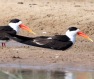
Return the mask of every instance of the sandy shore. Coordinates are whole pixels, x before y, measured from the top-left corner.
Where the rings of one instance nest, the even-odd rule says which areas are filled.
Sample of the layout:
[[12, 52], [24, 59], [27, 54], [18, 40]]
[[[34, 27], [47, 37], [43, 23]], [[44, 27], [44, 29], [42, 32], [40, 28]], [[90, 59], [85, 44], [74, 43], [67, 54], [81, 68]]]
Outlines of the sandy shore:
[[[26, 26], [27, 24], [30, 28], [34, 29], [32, 30], [38, 34], [36, 36], [42, 35], [46, 36], [47, 35], [64, 34], [66, 32], [67, 28], [71, 26], [75, 26], [79, 28], [93, 39], [94, 39], [94, 1], [92, 0], [82, 1], [74, 1], [72, 0], [68, 2], [69, 1], [59, 0], [37, 0], [17, 0], [13, 1], [11, 0], [5, 1], [7, 0], [4, 0], [0, 1], [0, 25], [7, 25], [10, 20], [10, 19], [17, 18], [21, 19]], [[41, 65], [58, 64], [62, 64], [78, 66], [85, 66], [94, 67], [94, 44], [91, 42], [87, 40], [80, 37], [77, 37], [77, 40], [75, 44], [72, 48], [65, 51], [59, 51], [41, 48], [30, 46], [15, 47], [0, 48], [0, 63], [19, 63], [33, 65]], [[21, 31], [19, 34], [26, 36], [35, 36], [25, 31]], [[48, 32], [45, 34], [41, 33], [43, 32]]]

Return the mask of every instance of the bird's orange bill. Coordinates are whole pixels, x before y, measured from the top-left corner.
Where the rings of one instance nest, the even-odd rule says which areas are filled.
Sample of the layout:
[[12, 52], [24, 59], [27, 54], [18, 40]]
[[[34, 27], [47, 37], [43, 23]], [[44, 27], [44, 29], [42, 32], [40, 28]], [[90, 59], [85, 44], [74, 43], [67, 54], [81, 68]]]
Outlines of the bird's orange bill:
[[29, 27], [24, 25], [25, 24], [20, 24], [20, 28], [21, 28], [30, 32], [31, 33], [36, 34], [36, 33], [32, 31]]
[[88, 36], [82, 32], [78, 32], [78, 36], [79, 35], [91, 41], [92, 42], [94, 41]]

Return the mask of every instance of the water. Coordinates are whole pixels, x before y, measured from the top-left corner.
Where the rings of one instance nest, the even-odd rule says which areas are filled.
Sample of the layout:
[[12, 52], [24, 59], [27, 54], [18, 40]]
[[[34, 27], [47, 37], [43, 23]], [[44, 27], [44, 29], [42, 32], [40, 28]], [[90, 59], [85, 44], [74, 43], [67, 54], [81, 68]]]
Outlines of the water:
[[0, 72], [0, 79], [22, 79], [20, 78], [25, 79], [94, 79], [94, 72], [78, 72], [74, 71], [76, 72], [70, 71], [63, 71], [65, 72], [61, 71], [63, 72], [59, 71], [53, 71], [39, 70], [17, 70], [19, 71], [15, 70], [10, 71], [12, 72], [6, 72], [4, 71]]
[[10, 64], [0, 64], [1, 71], [0, 72], [0, 79], [94, 79], [94, 70], [88, 69], [82, 69], [82, 71], [79, 67], [79, 70], [75, 68], [71, 68], [71, 69], [66, 67], [64, 68], [59, 69], [56, 65], [52, 65], [55, 67], [49, 66], [34, 66], [24, 65]]

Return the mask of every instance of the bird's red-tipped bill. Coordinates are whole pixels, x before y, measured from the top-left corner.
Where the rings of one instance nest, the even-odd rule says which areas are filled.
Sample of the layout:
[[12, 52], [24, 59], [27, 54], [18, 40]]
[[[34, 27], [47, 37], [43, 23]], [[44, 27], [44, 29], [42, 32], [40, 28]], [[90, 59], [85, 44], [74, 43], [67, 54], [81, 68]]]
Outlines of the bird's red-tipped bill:
[[85, 33], [81, 32], [76, 33], [80, 36], [81, 36], [91, 41], [92, 43], [93, 41], [89, 36], [88, 37]]
[[20, 28], [21, 28], [30, 32], [31, 34], [32, 32], [35, 36], [36, 33], [32, 31], [29, 27], [24, 25], [25, 24], [20, 24]]

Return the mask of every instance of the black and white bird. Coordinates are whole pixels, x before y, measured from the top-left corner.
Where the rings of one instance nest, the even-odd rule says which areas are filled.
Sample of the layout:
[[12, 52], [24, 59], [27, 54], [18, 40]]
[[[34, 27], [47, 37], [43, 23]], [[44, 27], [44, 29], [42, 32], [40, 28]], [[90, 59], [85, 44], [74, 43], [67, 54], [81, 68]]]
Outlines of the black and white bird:
[[61, 35], [49, 36], [42, 36], [31, 38], [33, 37], [26, 37], [24, 36], [16, 35], [13, 37], [12, 35], [12, 39], [14, 39], [14, 40], [19, 42], [25, 44], [29, 45], [34, 46], [45, 48], [48, 48], [58, 50], [65, 50], [72, 46], [75, 42], [76, 40], [76, 36], [79, 35], [93, 42], [93, 40], [88, 37], [90, 36], [88, 36], [79, 30], [78, 28], [74, 27], [70, 27], [66, 32], [66, 34], [65, 35]]
[[21, 28], [30, 32], [34, 34], [35, 34], [31, 29], [23, 24], [22, 25], [22, 21], [18, 19], [12, 19], [9, 23], [8, 25], [4, 26], [0, 26], [0, 42], [2, 43], [2, 47], [5, 47], [7, 45], [5, 43], [10, 39], [9, 36], [9, 34], [15, 35], [19, 32], [19, 28]]

